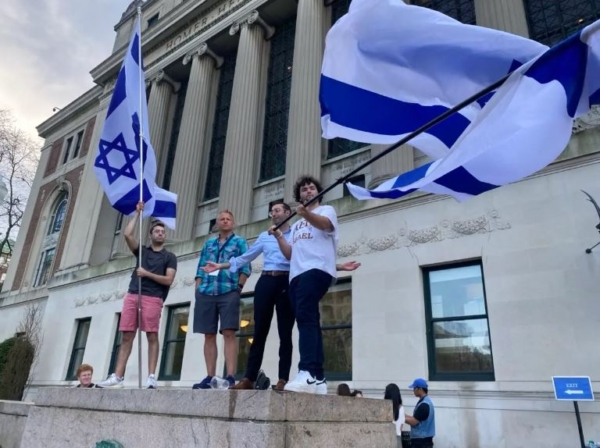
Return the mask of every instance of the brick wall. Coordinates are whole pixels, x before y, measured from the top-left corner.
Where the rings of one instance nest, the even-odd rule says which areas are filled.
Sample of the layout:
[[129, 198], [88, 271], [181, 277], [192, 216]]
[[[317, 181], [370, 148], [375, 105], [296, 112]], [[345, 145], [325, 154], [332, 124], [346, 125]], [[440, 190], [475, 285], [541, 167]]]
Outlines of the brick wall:
[[52, 146], [50, 150], [50, 155], [44, 173], [44, 178], [54, 173], [58, 165], [59, 161], [64, 140], [64, 137], [62, 137], [55, 141]]
[[[38, 193], [32, 217], [28, 227], [24, 244], [19, 257], [17, 268], [12, 286], [12, 291], [21, 288], [29, 257], [32, 252], [36, 231], [39, 226], [42, 212], [45, 208], [47, 202], [53, 191], [58, 187], [56, 182], [52, 181], [41, 186]], [[67, 237], [80, 184], [80, 180], [84, 167], [80, 166], [66, 173], [64, 177], [71, 185], [71, 189], [67, 211], [61, 232], [53, 267], [53, 272], [58, 269]], [[38, 259], [32, 259], [31, 262], [36, 264], [37, 268]], [[28, 284], [33, 280], [29, 279]], [[39, 253], [35, 249], [34, 253]]]
[[89, 120], [86, 127], [84, 134], [84, 138], [79, 158], [84, 157], [88, 154], [89, 148], [95, 125], [96, 118], [95, 116]]

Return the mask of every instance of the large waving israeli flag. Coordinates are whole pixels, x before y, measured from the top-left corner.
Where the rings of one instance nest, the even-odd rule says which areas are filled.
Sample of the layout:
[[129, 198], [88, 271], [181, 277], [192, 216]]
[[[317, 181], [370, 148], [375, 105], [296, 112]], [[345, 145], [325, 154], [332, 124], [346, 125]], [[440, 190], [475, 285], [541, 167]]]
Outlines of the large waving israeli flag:
[[372, 191], [348, 184], [350, 192], [359, 199], [380, 198], [397, 198], [416, 190], [451, 195], [461, 200], [533, 174], [553, 161], [566, 146], [570, 138], [573, 118], [588, 111], [591, 104], [596, 104], [600, 85], [598, 24], [594, 24], [552, 49], [530, 40], [499, 31], [463, 24], [435, 11], [405, 4], [400, 0], [353, 0], [349, 13], [338, 21], [327, 36], [321, 83], [322, 127], [326, 138], [341, 137], [369, 143], [393, 143], [460, 102], [508, 74], [513, 73], [501, 88], [457, 113], [410, 142], [436, 161], [384, 183]]
[[[158, 187], [155, 180], [157, 171], [155, 154], [149, 138], [148, 114], [145, 87], [142, 83], [144, 79], [142, 56], [140, 52], [140, 26], [138, 20], [128, 49], [119, 73], [100, 140], [94, 170], [99, 181], [112, 206], [125, 215], [132, 215], [140, 198], [140, 182], [143, 181], [143, 200], [145, 204], [143, 217], [152, 216], [159, 219], [171, 228], [175, 229], [177, 195]], [[143, 124], [142, 150], [140, 148], [140, 119]], [[143, 156], [143, 180], [141, 175], [140, 152]]]

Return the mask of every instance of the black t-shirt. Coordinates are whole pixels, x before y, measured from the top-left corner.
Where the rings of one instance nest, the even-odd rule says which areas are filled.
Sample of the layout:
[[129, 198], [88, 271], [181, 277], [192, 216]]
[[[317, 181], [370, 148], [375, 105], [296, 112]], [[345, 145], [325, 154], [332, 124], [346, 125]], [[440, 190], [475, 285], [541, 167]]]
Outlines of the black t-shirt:
[[[142, 247], [142, 267], [152, 273], [163, 276], [166, 274], [168, 268], [177, 269], [177, 259], [175, 255], [163, 248], [161, 251], [155, 251], [149, 246], [147, 247]], [[146, 277], [142, 278], [142, 295], [161, 298], [164, 302], [166, 300], [170, 287], [158, 283]], [[135, 268], [132, 273], [131, 279], [128, 292], [138, 294], [138, 276]], [[139, 254], [137, 249], [134, 253], [137, 261]]]
[[416, 408], [414, 412], [413, 417], [420, 422], [427, 420], [430, 411], [429, 406], [427, 403], [421, 403], [423, 399], [422, 397], [418, 402]]

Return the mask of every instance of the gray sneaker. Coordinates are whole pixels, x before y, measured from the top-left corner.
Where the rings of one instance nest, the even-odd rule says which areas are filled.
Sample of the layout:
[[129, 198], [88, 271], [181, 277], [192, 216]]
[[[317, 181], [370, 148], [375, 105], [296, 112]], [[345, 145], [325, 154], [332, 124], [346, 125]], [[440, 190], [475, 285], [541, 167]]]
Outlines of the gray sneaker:
[[158, 387], [157, 380], [156, 380], [154, 375], [152, 374], [148, 376], [146, 385], [147, 387], [147, 389], [157, 389]]

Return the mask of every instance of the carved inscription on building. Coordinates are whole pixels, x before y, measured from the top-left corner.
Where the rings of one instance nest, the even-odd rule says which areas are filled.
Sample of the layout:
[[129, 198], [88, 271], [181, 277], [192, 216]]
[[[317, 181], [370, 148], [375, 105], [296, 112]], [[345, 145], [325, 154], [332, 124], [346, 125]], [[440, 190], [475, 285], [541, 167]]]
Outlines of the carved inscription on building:
[[207, 10], [200, 16], [196, 18], [190, 23], [176, 34], [166, 41], [163, 47], [163, 52], [168, 52], [178, 47], [185, 42], [198, 35], [225, 18], [245, 4], [250, 0], [223, 0]]

